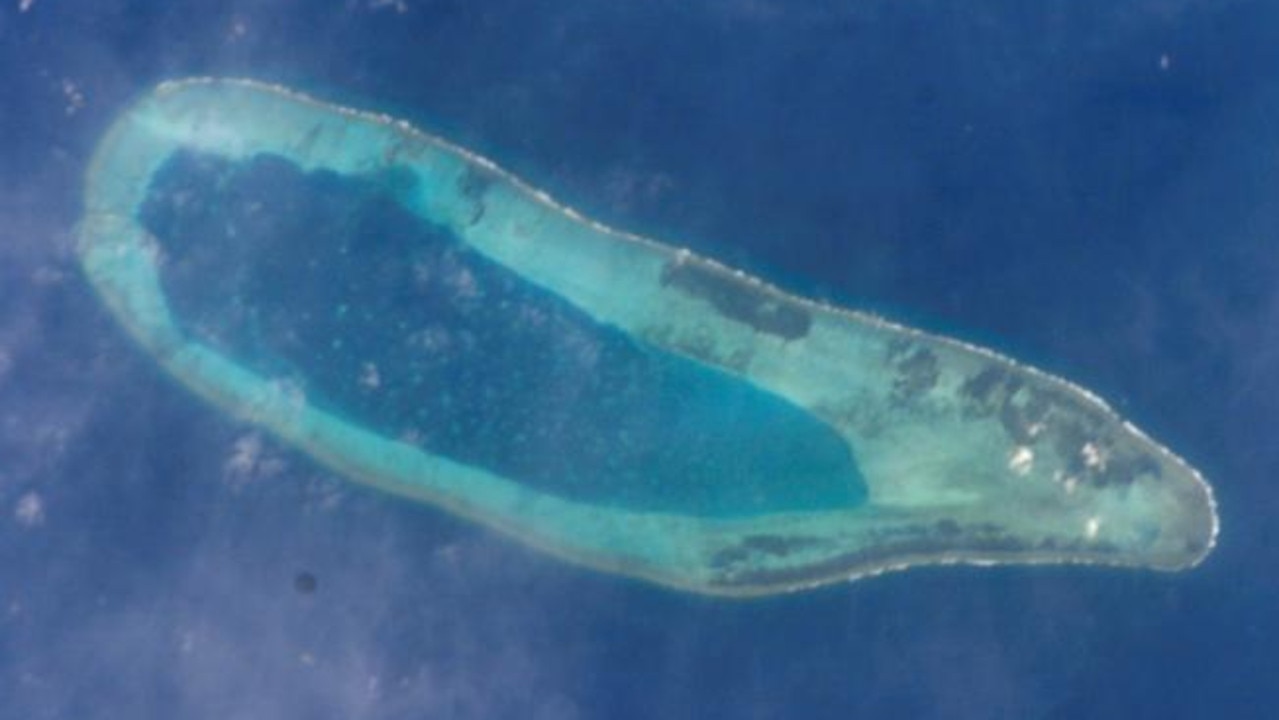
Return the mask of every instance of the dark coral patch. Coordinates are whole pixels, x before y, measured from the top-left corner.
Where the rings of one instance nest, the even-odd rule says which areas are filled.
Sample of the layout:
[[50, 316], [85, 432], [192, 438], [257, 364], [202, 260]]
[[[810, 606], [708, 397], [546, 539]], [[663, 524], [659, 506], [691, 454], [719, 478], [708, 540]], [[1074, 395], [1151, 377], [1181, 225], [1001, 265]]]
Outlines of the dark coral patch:
[[457, 179], [457, 187], [460, 193], [472, 203], [472, 212], [467, 224], [474, 225], [482, 219], [487, 209], [485, 197], [493, 183], [493, 179], [489, 174], [473, 168], [469, 168]]
[[940, 377], [939, 363], [935, 354], [927, 348], [920, 347], [901, 355], [894, 363], [895, 376], [893, 380], [893, 396], [900, 401], [911, 401], [924, 395], [935, 387]]
[[682, 257], [665, 264], [661, 277], [661, 283], [708, 302], [723, 316], [748, 325], [757, 331], [790, 340], [806, 337], [811, 328], [812, 320], [811, 313], [794, 301], [748, 277], [695, 258]]

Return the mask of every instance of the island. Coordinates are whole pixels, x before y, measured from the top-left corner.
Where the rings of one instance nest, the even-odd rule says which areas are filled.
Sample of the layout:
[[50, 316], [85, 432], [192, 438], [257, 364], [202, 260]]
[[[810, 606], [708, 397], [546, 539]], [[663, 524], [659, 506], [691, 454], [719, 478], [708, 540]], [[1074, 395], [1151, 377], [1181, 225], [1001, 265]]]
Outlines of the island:
[[[345, 478], [467, 518], [571, 562], [698, 593], [744, 597], [790, 592], [922, 565], [1079, 564], [1175, 570], [1197, 565], [1215, 545], [1219, 524], [1213, 492], [1200, 473], [1082, 387], [981, 347], [856, 311], [807, 300], [703, 256], [594, 222], [484, 158], [390, 117], [327, 103], [292, 90], [250, 80], [198, 78], [162, 83], [122, 112], [102, 138], [87, 173], [77, 252], [83, 273], [119, 322], [168, 373], [219, 409], [272, 434]], [[450, 441], [409, 427], [454, 402], [461, 380], [447, 386], [429, 376], [432, 357], [455, 351], [460, 340], [429, 324], [432, 307], [470, 318], [493, 299], [470, 285], [478, 273], [511, 294], [521, 320], [510, 328], [570, 327], [598, 349], [587, 356], [607, 399], [651, 386], [709, 398], [693, 411], [662, 416], [686, 428], [661, 435], [660, 452], [631, 453], [632, 432], [602, 434], [600, 444], [576, 430], [584, 461], [572, 483], [534, 477], [538, 468], [574, 469], [575, 447], [559, 447], [525, 476], [495, 453], [468, 452], [467, 437], [514, 447], [503, 416], [551, 417], [570, 382], [547, 388], [519, 375], [519, 351], [492, 337], [470, 368], [505, 352], [500, 366], [526, 394], [475, 406], [490, 413]], [[249, 168], [358, 184], [442, 242], [415, 266], [420, 240], [386, 248], [387, 262], [352, 264], [335, 290], [320, 281], [323, 265], [361, 254], [331, 247], [256, 254], [252, 245], [227, 246], [156, 234], [165, 221], [154, 197], [182, 161], [233, 174]], [[705, 463], [680, 441], [700, 425], [724, 436]], [[414, 286], [434, 293], [443, 281], [452, 294], [414, 302]], [[734, 418], [753, 413], [769, 419], [737, 431]], [[629, 457], [632, 465], [610, 478], [610, 456]], [[614, 414], [621, 425], [643, 405], [641, 397]], [[276, 292], [292, 282], [311, 282], [308, 292]], [[263, 204], [252, 210], [266, 217], [288, 210]], [[440, 279], [445, 261], [456, 271]]]

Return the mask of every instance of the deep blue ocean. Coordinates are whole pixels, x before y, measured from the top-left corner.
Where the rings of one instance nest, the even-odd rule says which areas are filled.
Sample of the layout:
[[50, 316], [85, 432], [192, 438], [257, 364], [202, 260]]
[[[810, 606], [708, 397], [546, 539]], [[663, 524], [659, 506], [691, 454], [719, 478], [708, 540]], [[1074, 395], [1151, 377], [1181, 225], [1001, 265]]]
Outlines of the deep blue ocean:
[[[1262, 0], [829, 1], [787, 0], [236, 0], [5, 0], [0, 12], [0, 718], [1273, 718], [1279, 705], [1279, 440], [1279, 3]], [[741, 266], [786, 288], [990, 346], [1088, 386], [1204, 471], [1216, 488], [1223, 524], [1219, 547], [1202, 566], [1181, 575], [1085, 568], [922, 569], [750, 603], [702, 598], [570, 566], [437, 511], [353, 486], [260, 432], [229, 419], [161, 373], [100, 304], [76, 266], [73, 240], [87, 161], [102, 132], [128, 103], [159, 81], [196, 75], [253, 77], [399, 117], [487, 156], [589, 216]]]

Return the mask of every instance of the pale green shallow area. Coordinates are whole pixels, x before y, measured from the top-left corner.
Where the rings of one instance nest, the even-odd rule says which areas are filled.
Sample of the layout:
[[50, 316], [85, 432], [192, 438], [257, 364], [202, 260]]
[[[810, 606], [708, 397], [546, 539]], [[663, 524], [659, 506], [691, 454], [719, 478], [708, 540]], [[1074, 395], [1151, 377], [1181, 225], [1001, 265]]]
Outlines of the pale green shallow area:
[[[1211, 489], [1191, 466], [1120, 418], [1086, 390], [981, 348], [903, 327], [872, 316], [805, 301], [704, 258], [592, 222], [496, 167], [493, 163], [386, 117], [326, 104], [288, 90], [249, 81], [198, 79], [161, 84], [121, 116], [101, 142], [89, 173], [79, 249], [84, 272], [120, 321], [172, 375], [225, 411], [268, 430], [354, 481], [439, 506], [572, 561], [693, 591], [726, 595], [760, 595], [795, 590], [922, 564], [1083, 563], [1174, 570], [1193, 566], [1211, 551], [1219, 528]], [[323, 169], [349, 176], [408, 171], [415, 181], [402, 201], [410, 212], [446, 228], [478, 252], [644, 344], [712, 366], [806, 410], [846, 439], [869, 489], [869, 501], [855, 508], [767, 513], [737, 517], [638, 511], [565, 499], [377, 433], [312, 404], [283, 379], [254, 374], [245, 364], [186, 335], [162, 290], [160, 252], [138, 217], [155, 173], [178, 151], [195, 151], [239, 162], [263, 153], [281, 156], [306, 171]]]

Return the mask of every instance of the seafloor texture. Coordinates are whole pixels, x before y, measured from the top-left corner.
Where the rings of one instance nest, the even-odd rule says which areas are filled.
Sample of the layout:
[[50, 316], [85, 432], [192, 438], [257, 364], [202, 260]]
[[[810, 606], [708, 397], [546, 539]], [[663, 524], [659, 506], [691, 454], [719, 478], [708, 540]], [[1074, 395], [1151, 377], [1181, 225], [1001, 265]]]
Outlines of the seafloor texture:
[[[1196, 471], [1078, 387], [976, 347], [797, 298], [711, 261], [590, 222], [484, 160], [391, 119], [327, 105], [282, 89], [244, 81], [197, 80], [163, 84], [121, 117], [103, 140], [90, 171], [80, 249], [84, 271], [126, 327], [176, 378], [226, 410], [268, 429], [352, 479], [441, 506], [574, 561], [700, 592], [745, 596], [786, 591], [923, 563], [1072, 562], [1177, 569], [1197, 564], [1213, 547], [1218, 525], [1211, 491]], [[154, 196], [179, 192], [170, 178], [183, 163], [213, 163], [224, 176], [264, 163], [358, 181], [411, 217], [418, 237], [396, 246], [302, 248], [195, 242]], [[489, 413], [484, 424], [433, 423], [452, 401], [430, 364], [457, 349], [409, 306], [442, 311], [459, 300], [530, 310], [521, 321], [471, 316], [468, 367], [516, 368], [527, 358], [531, 369], [471, 408]], [[561, 396], [581, 375], [597, 412], [604, 397], [634, 395], [591, 423], [564, 430], [555, 453], [520, 454], [512, 444], [555, 426], [537, 419], [565, 413]], [[685, 398], [651, 420], [676, 425], [652, 436], [627, 426], [645, 398]], [[576, 368], [555, 336], [584, 336], [596, 351], [591, 372]], [[432, 298], [443, 266], [449, 266], [449, 296]], [[534, 324], [552, 328], [534, 338], [519, 335]], [[464, 394], [478, 381], [447, 384]]]

